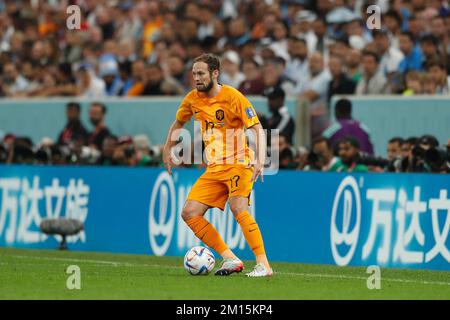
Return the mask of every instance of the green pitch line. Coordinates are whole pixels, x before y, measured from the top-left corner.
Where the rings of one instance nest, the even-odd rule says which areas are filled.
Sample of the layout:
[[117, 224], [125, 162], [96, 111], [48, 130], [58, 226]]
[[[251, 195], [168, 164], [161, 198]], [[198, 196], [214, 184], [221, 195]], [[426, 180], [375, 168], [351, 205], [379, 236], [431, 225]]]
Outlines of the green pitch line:
[[[158, 257], [142, 255], [110, 254], [66, 251], [28, 250], [5, 248], [0, 248], [0, 299], [234, 299], [417, 299], [450, 299], [450, 272], [442, 271], [381, 269], [381, 290], [370, 290], [366, 287], [368, 275], [364, 267], [343, 267], [290, 263], [272, 263], [275, 274], [272, 278], [248, 278], [242, 274], [236, 274], [228, 277], [206, 276], [191, 276], [184, 270], [182, 257]], [[69, 290], [66, 286], [67, 279], [72, 275], [65, 273], [70, 265], [76, 265], [80, 268], [81, 278], [81, 290]], [[253, 262], [245, 260], [247, 272], [253, 267]]]

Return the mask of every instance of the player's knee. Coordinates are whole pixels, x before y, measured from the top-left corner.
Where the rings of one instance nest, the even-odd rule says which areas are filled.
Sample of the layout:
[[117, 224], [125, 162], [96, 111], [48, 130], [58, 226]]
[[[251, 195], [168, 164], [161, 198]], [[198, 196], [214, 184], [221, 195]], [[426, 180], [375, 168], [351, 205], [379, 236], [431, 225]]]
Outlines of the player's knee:
[[247, 210], [247, 206], [243, 205], [239, 203], [230, 203], [230, 209], [232, 212], [234, 216], [235, 216], [241, 213], [242, 212]]
[[181, 215], [182, 219], [186, 222], [192, 218], [200, 215], [198, 212], [193, 206], [185, 205], [182, 210]]

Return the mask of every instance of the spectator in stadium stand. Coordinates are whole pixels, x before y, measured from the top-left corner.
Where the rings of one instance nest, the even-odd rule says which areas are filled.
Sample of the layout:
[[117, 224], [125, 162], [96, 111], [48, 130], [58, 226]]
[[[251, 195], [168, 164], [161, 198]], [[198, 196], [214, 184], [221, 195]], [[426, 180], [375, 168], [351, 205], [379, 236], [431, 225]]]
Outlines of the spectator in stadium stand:
[[425, 66], [427, 74], [434, 82], [436, 86], [436, 90], [435, 94], [442, 95], [450, 95], [450, 77], [447, 73], [445, 68], [441, 61], [433, 60], [427, 62]]
[[294, 81], [286, 77], [284, 73], [285, 71], [285, 60], [279, 57], [273, 57], [275, 58], [270, 58], [264, 61], [263, 70], [263, 78], [265, 89], [269, 89], [269, 88], [277, 86], [283, 89], [288, 96], [293, 96], [295, 84]]
[[334, 155], [333, 148], [330, 140], [322, 136], [318, 136], [320, 137], [315, 138], [312, 144], [312, 149], [313, 153], [317, 156], [317, 160], [316, 164], [320, 169], [322, 171], [337, 171], [338, 168], [343, 167], [340, 159]]
[[413, 37], [415, 44], [417, 40], [418, 40], [424, 35], [425, 31], [425, 27], [423, 23], [423, 17], [422, 19], [423, 13], [425, 11], [422, 11], [417, 14], [412, 14], [408, 17], [407, 18], [408, 23], [407, 24], [407, 29], [404, 31], [411, 33]]
[[360, 159], [360, 150], [358, 140], [352, 137], [343, 137], [337, 144], [338, 150], [338, 154], [341, 160], [341, 165], [336, 168], [336, 172], [368, 172], [368, 168], [366, 165], [358, 163]]
[[144, 81], [142, 89], [140, 95], [146, 96], [159, 95], [181, 95], [184, 91], [174, 79], [168, 76], [165, 77], [163, 71], [162, 67], [158, 64], [152, 63], [145, 68]]
[[205, 4], [206, 5], [200, 5], [199, 10], [200, 10], [198, 18], [200, 23], [198, 30], [198, 36], [199, 40], [203, 41], [205, 38], [210, 37], [214, 35], [214, 23], [217, 19], [217, 17], [215, 17], [214, 13], [211, 8], [211, 7]]
[[367, 30], [365, 21], [360, 17], [355, 17], [345, 24], [344, 29], [348, 37], [348, 42], [349, 46], [356, 49], [361, 50], [365, 47], [370, 43], [373, 43], [373, 38], [370, 30]]
[[304, 100], [308, 102], [311, 116], [311, 133], [312, 137], [318, 136], [328, 125], [328, 111], [327, 102], [329, 82], [332, 79], [328, 69], [325, 68], [323, 55], [317, 52], [310, 56], [309, 61], [310, 77], [301, 96]]
[[391, 8], [391, 9], [386, 12], [383, 16], [384, 20], [384, 24], [386, 27], [388, 31], [389, 36], [391, 40], [391, 45], [397, 48], [399, 47], [399, 43], [398, 36], [400, 33], [402, 29], [402, 16], [395, 10]]
[[356, 95], [381, 94], [386, 93], [387, 89], [387, 80], [383, 73], [379, 71], [379, 58], [377, 54], [371, 51], [364, 51], [362, 55], [363, 76], [357, 84], [356, 91]]
[[312, 23], [312, 29], [317, 38], [317, 42], [316, 44], [315, 51], [320, 52], [322, 55], [327, 56], [328, 54], [328, 45], [333, 41], [328, 32], [327, 33], [328, 27], [324, 17], [319, 17], [314, 21]]
[[286, 66], [284, 73], [286, 77], [295, 81], [295, 86], [294, 93], [302, 93], [307, 82], [309, 75], [309, 71], [308, 50], [306, 40], [299, 38], [295, 36], [291, 36], [288, 40], [288, 52], [290, 56], [290, 59]]
[[166, 77], [172, 79], [175, 85], [184, 91], [184, 86], [188, 80], [186, 76], [186, 72], [185, 65], [183, 60], [180, 56], [174, 55], [170, 55], [167, 59], [163, 65], [163, 69], [167, 73]]
[[328, 86], [331, 79], [331, 75], [325, 67], [324, 60], [322, 54], [318, 53], [313, 53], [309, 59], [309, 64], [310, 78], [303, 94], [304, 98], [311, 103], [311, 108], [326, 103], [328, 92]]
[[79, 103], [75, 102], [69, 102], [66, 106], [66, 111], [67, 123], [65, 127], [59, 135], [57, 143], [60, 145], [68, 145], [72, 144], [76, 141], [81, 139], [82, 141], [86, 142], [89, 135], [88, 131], [83, 125], [80, 119], [81, 107]]
[[291, 26], [291, 35], [305, 39], [307, 44], [308, 50], [310, 53], [315, 52], [316, 47], [317, 43], [317, 37], [313, 31], [311, 25], [317, 18], [317, 14], [312, 11], [308, 10], [299, 10], [295, 15], [294, 20]]
[[132, 62], [128, 61], [124, 61], [124, 62], [119, 63], [119, 75], [120, 79], [123, 84], [118, 92], [119, 97], [120, 96], [124, 96], [132, 86], [133, 85], [132, 68]]
[[243, 17], [238, 17], [230, 20], [228, 24], [228, 33], [227, 44], [232, 46], [230, 47], [237, 47], [251, 39], [251, 35], [249, 31], [247, 26], [246, 19]]
[[370, 155], [373, 155], [374, 151], [372, 142], [371, 142], [368, 128], [363, 124], [352, 118], [352, 104], [350, 100], [346, 99], [341, 99], [336, 102], [335, 109], [335, 115], [336, 121], [321, 134], [326, 138], [330, 139], [333, 148], [336, 147], [338, 141], [345, 137], [349, 136], [355, 138], [358, 142], [358, 147], [361, 151]]
[[[243, 61], [245, 60], [252, 59], [256, 60], [259, 65], [261, 65], [262, 61], [258, 54], [257, 49], [257, 41], [253, 39], [251, 39], [240, 45], [238, 49], [239, 51], [239, 55]], [[217, 46], [218, 46], [218, 42], [214, 37], [214, 41], [217, 41]], [[214, 52], [219, 52], [219, 49], [217, 48], [218, 49]]]
[[106, 106], [102, 103], [98, 102], [95, 102], [91, 104], [89, 112], [89, 118], [91, 123], [94, 127], [93, 132], [89, 135], [88, 140], [88, 145], [97, 149], [98, 150], [102, 149], [104, 138], [111, 135], [110, 130], [106, 127], [105, 122], [105, 117], [107, 110]]
[[3, 71], [2, 80], [0, 80], [0, 84], [2, 87], [1, 91], [3, 91], [6, 96], [16, 96], [24, 92], [28, 89], [29, 83], [24, 76], [21, 75], [17, 68], [15, 64], [10, 62], [3, 65]]
[[[330, 56], [337, 56], [341, 58], [342, 59], [346, 58], [347, 55], [350, 49], [354, 47], [350, 46], [349, 39], [347, 36], [340, 36], [331, 43], [329, 44], [328, 49], [328, 55], [327, 59]], [[361, 39], [360, 39], [356, 41], [357, 45], [357, 46], [361, 46]], [[357, 48], [356, 48], [353, 48], [359, 51], [361, 50]]]
[[244, 59], [242, 66], [243, 72], [245, 76], [245, 80], [241, 83], [239, 87], [239, 91], [245, 95], [261, 95], [264, 90], [264, 84], [261, 71], [260, 66], [256, 60], [252, 58]]
[[439, 50], [439, 41], [437, 37], [432, 34], [428, 34], [423, 36], [420, 40], [420, 46], [424, 57], [424, 61], [425, 65], [428, 61], [438, 60], [436, 61], [444, 61], [442, 60], [444, 57]]
[[391, 44], [391, 43], [387, 29], [373, 29], [373, 36], [377, 49], [377, 54], [381, 57], [379, 67], [380, 71], [383, 72], [386, 77], [389, 78], [397, 71], [401, 62], [404, 58], [404, 54], [397, 48]]
[[232, 50], [228, 50], [223, 54], [221, 63], [222, 65], [221, 79], [221, 83], [229, 85], [237, 89], [240, 85], [245, 79], [245, 75], [240, 71], [240, 62], [241, 64], [240, 58], [237, 52]]
[[120, 91], [124, 85], [121, 79], [119, 72], [119, 66], [116, 60], [112, 55], [108, 54], [101, 57], [99, 63], [99, 75], [103, 80], [105, 84], [105, 96], [118, 96]]
[[349, 50], [346, 57], [345, 58], [345, 65], [346, 73], [349, 78], [357, 83], [360, 81], [363, 75], [362, 72], [361, 64], [362, 56], [361, 51], [356, 49], [349, 49]]
[[327, 102], [329, 106], [329, 104], [332, 96], [336, 94], [354, 94], [356, 87], [356, 83], [345, 74], [343, 67], [343, 62], [340, 57], [332, 56], [329, 60], [328, 64], [332, 78], [329, 83], [328, 90], [328, 95]]
[[437, 86], [434, 79], [429, 73], [425, 73], [422, 78], [422, 82], [423, 94], [431, 95], [435, 95], [437, 91]]
[[74, 93], [84, 98], [91, 99], [99, 99], [105, 97], [105, 85], [104, 81], [96, 76], [92, 67], [88, 64], [82, 63], [75, 74], [76, 78], [77, 85]]
[[398, 70], [400, 73], [404, 74], [409, 71], [422, 71], [423, 55], [419, 45], [415, 45], [415, 40], [413, 35], [409, 31], [405, 31], [400, 34], [399, 39], [399, 47], [404, 55], [404, 59], [400, 63]]
[[147, 1], [140, 1], [136, 6], [136, 10], [138, 13], [143, 27], [142, 34], [142, 50], [142, 56], [147, 57], [150, 55], [153, 49], [153, 40], [158, 31], [162, 24], [162, 17], [160, 13], [160, 3], [157, 1], [145, 2]]
[[423, 74], [416, 71], [408, 71], [405, 77], [405, 89], [403, 92], [403, 96], [409, 96], [413, 95], [422, 94], [424, 90], [423, 89], [423, 84], [422, 77], [423, 79]]
[[[448, 24], [450, 15], [450, 11], [447, 11], [446, 14], [434, 16], [431, 20], [431, 34], [436, 37], [437, 37], [439, 46], [439, 51], [444, 57], [444, 61], [449, 58], [450, 50], [450, 37]], [[447, 27], [446, 25], [446, 21], [447, 19]]]
[[270, 43], [269, 47], [274, 52], [276, 56], [282, 57], [286, 61], [290, 59], [287, 49], [288, 43], [287, 45], [288, 39], [287, 41], [288, 31], [287, 26], [281, 19], [277, 19], [274, 25], [272, 33], [270, 35]]
[[128, 88], [124, 88], [123, 93], [124, 96], [137, 96], [142, 92], [145, 74], [145, 69], [146, 65], [144, 61], [142, 59], [138, 59], [132, 63], [131, 70], [132, 76], [131, 81], [132, 82], [128, 84]]
[[295, 127], [295, 123], [292, 117], [289, 113], [287, 106], [285, 106], [285, 92], [279, 87], [274, 87], [267, 89], [264, 93], [268, 100], [269, 111], [273, 114], [267, 120], [267, 124], [268, 136], [270, 136], [270, 130], [278, 129], [280, 134], [286, 137], [287, 143], [292, 144]]

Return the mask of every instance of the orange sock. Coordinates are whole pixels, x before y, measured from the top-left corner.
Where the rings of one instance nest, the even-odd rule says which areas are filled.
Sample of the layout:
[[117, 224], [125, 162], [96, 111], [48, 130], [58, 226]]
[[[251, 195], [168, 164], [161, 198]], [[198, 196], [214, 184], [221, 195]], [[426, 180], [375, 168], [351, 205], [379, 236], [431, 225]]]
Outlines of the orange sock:
[[258, 225], [254, 219], [248, 212], [249, 211], [244, 211], [236, 216], [236, 220], [240, 225], [246, 239], [255, 256], [265, 254], [265, 251], [262, 236], [260, 231]]
[[189, 227], [200, 240], [208, 246], [215, 250], [216, 252], [220, 254], [229, 248], [226, 245], [217, 231], [203, 216], [197, 216], [190, 219], [186, 222]]

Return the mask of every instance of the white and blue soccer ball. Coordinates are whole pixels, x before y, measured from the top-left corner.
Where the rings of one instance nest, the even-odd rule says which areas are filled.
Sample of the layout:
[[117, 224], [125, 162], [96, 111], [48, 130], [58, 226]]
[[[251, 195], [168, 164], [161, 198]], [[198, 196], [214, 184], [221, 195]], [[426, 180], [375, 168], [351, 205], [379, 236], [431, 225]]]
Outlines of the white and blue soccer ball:
[[187, 271], [192, 275], [206, 275], [211, 272], [215, 265], [215, 259], [214, 255], [208, 248], [201, 246], [195, 246], [187, 251], [184, 258], [184, 266]]

